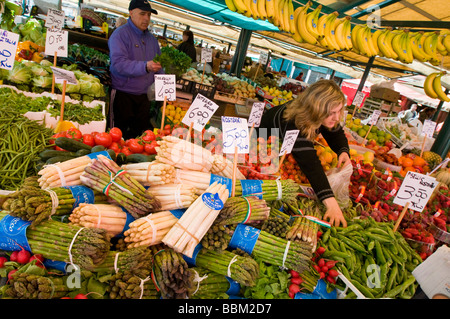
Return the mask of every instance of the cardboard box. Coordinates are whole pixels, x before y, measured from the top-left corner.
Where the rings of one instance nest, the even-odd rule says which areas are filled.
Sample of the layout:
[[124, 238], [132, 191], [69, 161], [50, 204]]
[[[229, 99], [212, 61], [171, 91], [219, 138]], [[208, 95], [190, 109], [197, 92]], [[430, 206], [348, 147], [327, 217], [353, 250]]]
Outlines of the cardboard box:
[[386, 88], [371, 88], [370, 95], [371, 98], [375, 98], [380, 99], [391, 102], [397, 102], [400, 97], [400, 93], [394, 90]]

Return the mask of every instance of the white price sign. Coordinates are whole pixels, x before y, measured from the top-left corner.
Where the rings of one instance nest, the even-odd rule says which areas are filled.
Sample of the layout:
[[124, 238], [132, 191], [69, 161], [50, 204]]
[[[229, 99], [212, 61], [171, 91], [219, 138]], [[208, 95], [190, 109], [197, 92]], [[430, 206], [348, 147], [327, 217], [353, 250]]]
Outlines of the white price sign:
[[396, 196], [394, 199], [394, 203], [404, 207], [409, 202], [409, 208], [413, 210], [418, 212], [422, 212], [433, 192], [439, 183], [438, 183], [434, 177], [429, 176], [414, 172], [408, 171]]
[[167, 100], [168, 101], [175, 101], [176, 99], [176, 79], [175, 75], [160, 75], [156, 74], [155, 77], [155, 100], [160, 101], [164, 101], [165, 96]]
[[0, 68], [6, 69], [11, 71], [14, 65], [14, 64], [17, 47], [19, 40], [19, 34], [14, 33], [6, 30], [0, 29]]
[[246, 118], [233, 117], [221, 116], [222, 122], [223, 146], [223, 153], [234, 153], [237, 146], [237, 154], [244, 154], [249, 153], [249, 134], [247, 122]]
[[421, 136], [425, 136], [429, 138], [432, 138], [434, 134], [436, 127], [437, 123], [433, 121], [429, 120], [424, 120], [423, 128], [422, 129]]
[[299, 130], [287, 130], [281, 148], [279, 155], [290, 154], [296, 141], [297, 137], [299, 133]]
[[264, 65], [265, 64], [267, 63], [268, 59], [268, 53], [261, 53], [260, 55], [259, 62]]
[[197, 131], [201, 131], [212, 116], [216, 111], [218, 109], [218, 105], [212, 101], [200, 94], [197, 95], [193, 102], [186, 113], [181, 122], [189, 126], [193, 125], [193, 129]]
[[356, 108], [360, 108], [362, 106], [362, 102], [364, 101], [365, 94], [363, 92], [359, 91], [358, 91], [353, 100], [352, 103]]
[[204, 63], [208, 62], [212, 62], [212, 56], [213, 52], [212, 48], [202, 48], [201, 53], [201, 62]]
[[250, 126], [259, 127], [261, 120], [265, 107], [265, 103], [263, 102], [254, 102], [252, 106], [251, 112], [249, 116], [248, 122], [248, 126]]
[[77, 84], [77, 80], [73, 71], [66, 70], [64, 69], [51, 66], [51, 68], [55, 77], [55, 83], [63, 83], [64, 81], [65, 80], [67, 84]]
[[374, 110], [374, 111], [370, 118], [369, 124], [372, 125], [376, 125], [379, 118], [381, 114], [381, 111], [379, 110]]
[[64, 30], [54, 30], [48, 29], [46, 35], [45, 54], [50, 56], [54, 56], [56, 51], [58, 57], [68, 57], [68, 32]]
[[64, 11], [48, 8], [47, 16], [46, 20], [45, 25], [46, 28], [55, 30], [59, 30], [63, 29], [64, 25], [65, 15]]

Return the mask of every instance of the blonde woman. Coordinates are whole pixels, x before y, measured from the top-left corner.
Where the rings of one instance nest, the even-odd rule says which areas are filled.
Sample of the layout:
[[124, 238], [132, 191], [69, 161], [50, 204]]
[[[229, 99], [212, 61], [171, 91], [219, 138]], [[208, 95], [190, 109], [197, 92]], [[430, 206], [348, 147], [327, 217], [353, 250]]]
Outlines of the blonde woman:
[[320, 80], [311, 85], [294, 100], [288, 103], [275, 107], [266, 111], [261, 120], [260, 128], [278, 128], [282, 140], [287, 130], [300, 130], [293, 148], [292, 153], [302, 171], [308, 179], [318, 198], [326, 207], [324, 219], [338, 227], [341, 223], [345, 228], [347, 224], [329, 183], [313, 144], [317, 135], [321, 134], [331, 148], [338, 156], [338, 168], [351, 164], [349, 153], [348, 141], [340, 124], [343, 114], [345, 102], [345, 98], [339, 86], [333, 80]]

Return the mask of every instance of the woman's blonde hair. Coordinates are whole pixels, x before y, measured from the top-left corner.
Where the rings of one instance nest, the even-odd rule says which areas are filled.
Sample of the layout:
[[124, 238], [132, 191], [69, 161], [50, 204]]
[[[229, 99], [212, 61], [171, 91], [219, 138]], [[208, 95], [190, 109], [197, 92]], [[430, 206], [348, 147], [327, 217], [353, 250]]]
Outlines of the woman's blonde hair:
[[[340, 88], [334, 80], [327, 80], [320, 80], [311, 85], [286, 107], [283, 115], [285, 120], [294, 122], [300, 133], [309, 139], [314, 139], [317, 133], [317, 129], [321, 126], [323, 122], [330, 114], [332, 109], [345, 104], [345, 97]], [[342, 107], [341, 116], [342, 117], [344, 113], [344, 107]]]

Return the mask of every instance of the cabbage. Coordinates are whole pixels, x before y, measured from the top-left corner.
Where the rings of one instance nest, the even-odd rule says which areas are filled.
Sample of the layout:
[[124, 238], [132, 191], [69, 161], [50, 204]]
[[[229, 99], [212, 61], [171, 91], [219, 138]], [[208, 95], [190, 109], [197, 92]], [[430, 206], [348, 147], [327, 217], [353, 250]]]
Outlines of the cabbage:
[[53, 65], [53, 63], [51, 61], [44, 59], [39, 63], [43, 66], [48, 67], [54, 66]]
[[48, 67], [44, 67], [43, 65], [39, 64], [35, 64], [30, 68], [34, 75], [37, 76], [46, 76], [52, 73], [50, 68]]
[[15, 63], [12, 70], [10, 72], [8, 78], [8, 80], [14, 83], [19, 84], [29, 84], [31, 81], [33, 77], [33, 73], [30, 68], [25, 65], [27, 64], [19, 63]]
[[52, 85], [53, 77], [51, 76], [37, 76], [32, 79], [32, 82], [34, 86], [42, 88], [50, 88]]
[[[79, 81], [77, 84], [66, 84], [66, 92], [67, 94], [72, 93], [80, 93], [81, 86]], [[63, 84], [61, 83], [56, 83], [57, 88], [62, 92], [63, 88]]]

